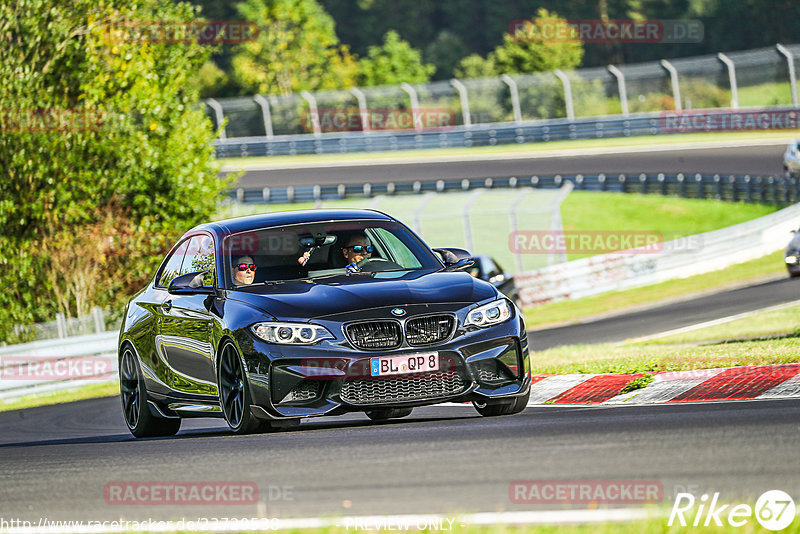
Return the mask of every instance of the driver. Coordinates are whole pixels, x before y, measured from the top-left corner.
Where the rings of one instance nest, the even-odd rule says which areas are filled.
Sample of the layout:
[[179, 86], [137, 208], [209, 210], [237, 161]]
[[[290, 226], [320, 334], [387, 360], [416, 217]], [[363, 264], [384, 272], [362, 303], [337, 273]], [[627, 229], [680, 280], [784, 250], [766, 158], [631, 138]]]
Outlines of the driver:
[[343, 248], [343, 254], [348, 264], [346, 268], [348, 272], [356, 272], [360, 271], [358, 263], [366, 259], [369, 259], [373, 251], [373, 247], [367, 237], [363, 234], [356, 234], [350, 237]]
[[256, 266], [253, 259], [249, 256], [240, 256], [233, 264], [233, 282], [236, 286], [252, 284], [254, 282]]

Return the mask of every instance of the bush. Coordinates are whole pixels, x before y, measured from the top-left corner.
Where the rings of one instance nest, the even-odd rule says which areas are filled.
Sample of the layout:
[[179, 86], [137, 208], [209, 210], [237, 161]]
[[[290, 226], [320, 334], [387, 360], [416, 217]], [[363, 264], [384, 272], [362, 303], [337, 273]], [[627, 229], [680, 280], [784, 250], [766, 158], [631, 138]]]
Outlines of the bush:
[[114, 0], [67, 0], [54, 4], [48, 0], [20, 0], [0, 5], [0, 41], [12, 45], [0, 47], [0, 87], [5, 115], [0, 115], [0, 214], [0, 283], [8, 291], [5, 305], [0, 308], [0, 340], [6, 339], [14, 324], [51, 320], [57, 311], [76, 316], [96, 304], [117, 306], [151, 276], [161, 257], [128, 251], [111, 256], [107, 247], [112, 237], [125, 233], [139, 237], [166, 232], [173, 236], [211, 216], [227, 184], [219, 179], [213, 161], [213, 128], [198, 104], [197, 76], [210, 53], [210, 46], [157, 43], [121, 36], [108, 24], [143, 25], [158, 21], [189, 22], [198, 18], [192, 6], [167, 0], [144, 0], [135, 4]]

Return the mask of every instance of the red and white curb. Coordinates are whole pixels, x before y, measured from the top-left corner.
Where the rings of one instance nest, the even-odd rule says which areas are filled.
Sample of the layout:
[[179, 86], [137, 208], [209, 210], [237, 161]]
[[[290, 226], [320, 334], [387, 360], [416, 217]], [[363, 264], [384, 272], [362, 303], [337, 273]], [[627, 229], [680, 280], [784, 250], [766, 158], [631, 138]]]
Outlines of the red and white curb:
[[622, 405], [759, 399], [800, 398], [800, 363], [791, 364], [754, 366], [653, 373], [654, 381], [645, 387], [620, 395], [620, 391], [631, 381], [646, 374], [583, 374], [561, 375], [533, 375], [529, 406], [548, 404], [585, 404]]

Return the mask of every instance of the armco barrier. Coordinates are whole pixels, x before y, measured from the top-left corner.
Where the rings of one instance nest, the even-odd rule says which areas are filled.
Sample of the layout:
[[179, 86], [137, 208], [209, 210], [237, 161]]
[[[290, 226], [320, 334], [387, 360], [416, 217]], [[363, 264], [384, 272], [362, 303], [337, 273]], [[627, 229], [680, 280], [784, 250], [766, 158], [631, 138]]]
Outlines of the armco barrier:
[[487, 146], [507, 144], [668, 134], [777, 129], [797, 129], [800, 125], [800, 114], [796, 107], [772, 106], [756, 109], [717, 109], [631, 114], [627, 116], [597, 117], [573, 120], [557, 119], [511, 123], [499, 123], [452, 127], [446, 130], [420, 131], [333, 132], [316, 135], [307, 134], [219, 139], [215, 141], [216, 156], [220, 158], [309, 154], [326, 154], [442, 148]]
[[30, 343], [0, 347], [0, 400], [9, 400], [31, 394], [68, 389], [84, 385], [116, 381], [118, 374], [117, 351], [119, 332], [106, 333], [40, 341]]
[[518, 188], [531, 187], [545, 189], [556, 189], [569, 180], [577, 191], [602, 191], [670, 195], [689, 198], [768, 203], [782, 205], [797, 202], [800, 198], [797, 179], [780, 176], [662, 173], [638, 174], [600, 174], [592, 175], [503, 176], [490, 178], [438, 179], [422, 180], [413, 182], [350, 184], [278, 187], [253, 189], [240, 188], [229, 193], [232, 199], [241, 203], [281, 203], [327, 201], [351, 198], [368, 198], [382, 195], [409, 194], [435, 192], [469, 191], [478, 188]]
[[514, 275], [522, 305], [527, 306], [594, 295], [611, 291], [643, 286], [660, 282], [709, 272], [760, 257], [785, 247], [791, 238], [791, 231], [800, 227], [800, 205], [793, 205], [782, 210], [757, 219], [722, 229], [666, 242], [661, 252], [643, 253], [634, 250], [593, 256]]

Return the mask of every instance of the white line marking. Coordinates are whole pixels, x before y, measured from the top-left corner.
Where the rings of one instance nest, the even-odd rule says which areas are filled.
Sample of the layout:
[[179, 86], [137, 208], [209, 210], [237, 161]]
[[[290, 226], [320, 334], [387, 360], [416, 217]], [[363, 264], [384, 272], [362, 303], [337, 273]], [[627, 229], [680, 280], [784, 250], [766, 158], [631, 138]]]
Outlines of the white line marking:
[[618, 344], [637, 343], [659, 338], [665, 337], [670, 335], [683, 333], [722, 324], [736, 320], [749, 317], [758, 313], [775, 311], [795, 306], [800, 306], [800, 300], [796, 300], [790, 302], [750, 311], [709, 321], [658, 333], [646, 336], [636, 338], [621, 342]]
[[785, 139], [728, 141], [724, 142], [716, 141], [700, 143], [650, 145], [629, 147], [609, 147], [564, 149], [529, 153], [521, 152], [486, 154], [438, 155], [409, 157], [405, 156], [374, 159], [362, 159], [347, 161], [313, 161], [289, 163], [263, 163], [225, 164], [220, 168], [220, 172], [232, 172], [240, 170], [252, 171], [263, 170], [280, 170], [343, 167], [381, 166], [403, 164], [414, 164], [435, 163], [520, 160], [615, 154], [662, 152], [719, 148], [733, 148], [755, 146], [766, 146], [785, 145], [795, 137], [788, 137]]

